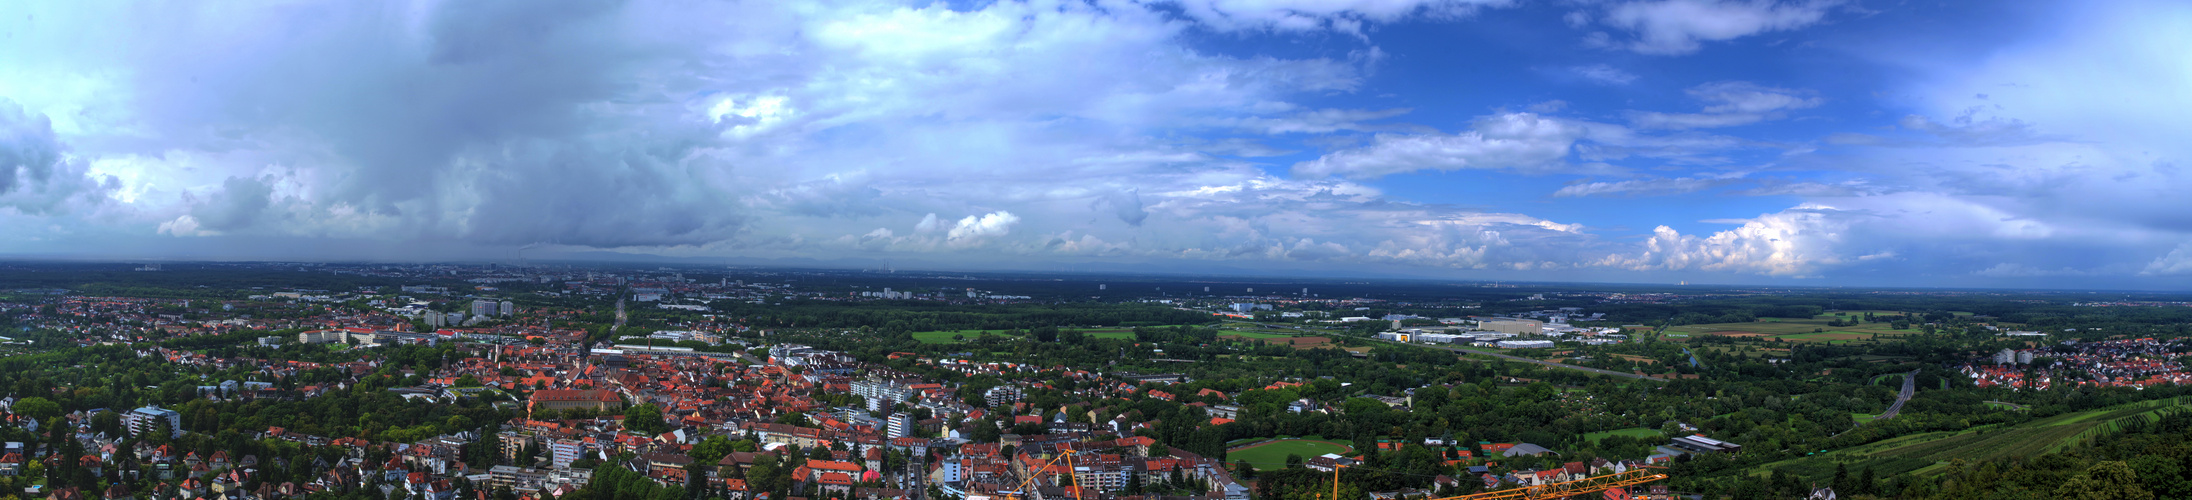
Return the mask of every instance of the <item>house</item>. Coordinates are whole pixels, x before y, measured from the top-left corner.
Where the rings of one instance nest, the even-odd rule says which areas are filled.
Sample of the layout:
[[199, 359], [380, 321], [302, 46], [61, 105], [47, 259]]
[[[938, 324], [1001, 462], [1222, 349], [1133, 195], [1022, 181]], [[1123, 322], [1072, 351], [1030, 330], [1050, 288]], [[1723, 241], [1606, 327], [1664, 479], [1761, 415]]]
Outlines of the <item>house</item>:
[[1541, 456], [1547, 454], [1558, 454], [1548, 449], [1529, 443], [1520, 443], [1511, 446], [1499, 452], [1502, 457], [1531, 456]]
[[1356, 465], [1360, 462], [1355, 459], [1345, 457], [1335, 454], [1325, 454], [1317, 457], [1313, 457], [1306, 461], [1305, 465], [1309, 468], [1320, 471], [1329, 472], [1333, 471], [1335, 467], [1347, 467]]

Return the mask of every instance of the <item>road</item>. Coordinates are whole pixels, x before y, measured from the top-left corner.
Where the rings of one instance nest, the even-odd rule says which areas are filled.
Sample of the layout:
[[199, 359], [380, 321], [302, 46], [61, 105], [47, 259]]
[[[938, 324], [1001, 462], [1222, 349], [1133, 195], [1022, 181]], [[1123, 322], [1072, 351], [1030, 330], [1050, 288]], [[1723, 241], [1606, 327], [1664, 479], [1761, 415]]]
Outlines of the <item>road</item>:
[[1885, 412], [1874, 418], [1874, 420], [1884, 420], [1892, 418], [1897, 415], [1906, 402], [1914, 396], [1915, 388], [1915, 378], [1920, 370], [1914, 370], [1905, 375], [1903, 386], [1896, 400]]
[[[1650, 381], [1664, 381], [1656, 378], [1635, 374], [1545, 361], [1471, 349], [1434, 345], [1408, 344], [1412, 345], [1444, 349], [1457, 352], [1488, 355], [1506, 360], [1537, 364], [1539, 365], [1583, 371], [1596, 374]], [[1398, 344], [1398, 342], [1375, 340], [1381, 342]]]
[[616, 304], [615, 322], [611, 330], [612, 334], [626, 324], [628, 317], [626, 310], [626, 300], [621, 296]]

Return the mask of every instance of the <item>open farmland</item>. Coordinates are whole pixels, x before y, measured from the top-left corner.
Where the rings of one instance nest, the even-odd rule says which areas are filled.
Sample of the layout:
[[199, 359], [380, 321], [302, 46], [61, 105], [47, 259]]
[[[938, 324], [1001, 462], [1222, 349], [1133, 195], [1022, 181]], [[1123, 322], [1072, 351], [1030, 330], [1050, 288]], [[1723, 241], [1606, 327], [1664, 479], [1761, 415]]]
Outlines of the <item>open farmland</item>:
[[939, 344], [960, 342], [952, 337], [960, 336], [967, 340], [975, 339], [985, 333], [1011, 338], [1018, 338], [1002, 330], [955, 330], [948, 331], [913, 332], [912, 336], [917, 340], [923, 343]]
[[1628, 436], [1633, 438], [1654, 440], [1663, 437], [1658, 430], [1637, 427], [1588, 433], [1584, 435], [1584, 440], [1595, 443], [1609, 436], [1619, 435]]
[[1789, 342], [1809, 342], [1837, 344], [1874, 339], [1889, 340], [1916, 333], [1916, 330], [1894, 330], [1888, 323], [1868, 323], [1844, 326], [1829, 326], [1832, 316], [1810, 319], [1766, 318], [1757, 322], [1700, 324], [1669, 327], [1665, 333], [1670, 338], [1730, 337], [1757, 340], [1779, 340]]
[[1287, 345], [1299, 349], [1319, 349], [1333, 346], [1331, 339], [1324, 337], [1312, 337], [1308, 336], [1292, 337], [1272, 337], [1258, 338], [1235, 334], [1226, 334], [1219, 337], [1221, 339], [1241, 341], [1253, 340], [1262, 342], [1268, 345]]

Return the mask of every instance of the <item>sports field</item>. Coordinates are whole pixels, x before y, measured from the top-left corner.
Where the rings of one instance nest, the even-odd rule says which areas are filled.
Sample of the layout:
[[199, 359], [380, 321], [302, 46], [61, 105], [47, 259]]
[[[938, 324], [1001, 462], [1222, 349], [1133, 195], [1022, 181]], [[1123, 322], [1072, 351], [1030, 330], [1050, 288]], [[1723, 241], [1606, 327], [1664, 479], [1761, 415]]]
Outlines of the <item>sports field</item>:
[[1228, 461], [1242, 460], [1249, 461], [1257, 470], [1272, 470], [1284, 468], [1287, 455], [1300, 455], [1304, 460], [1328, 453], [1343, 454], [1352, 451], [1350, 447], [1329, 441], [1301, 439], [1282, 439], [1265, 444], [1239, 450], [1229, 451], [1226, 455]]

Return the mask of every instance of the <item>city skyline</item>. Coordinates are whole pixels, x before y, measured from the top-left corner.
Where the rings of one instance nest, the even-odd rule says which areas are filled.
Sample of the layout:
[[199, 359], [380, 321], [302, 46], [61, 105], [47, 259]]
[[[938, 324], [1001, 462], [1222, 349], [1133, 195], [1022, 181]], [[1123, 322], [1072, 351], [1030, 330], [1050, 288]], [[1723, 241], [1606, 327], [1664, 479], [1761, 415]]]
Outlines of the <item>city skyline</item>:
[[2167, 51], [2192, 32], [2192, 7], [2161, 2], [1918, 5], [1833, 1], [1503, 1], [1197, 2], [802, 3], [638, 2], [215, 5], [34, 4], [0, 22], [0, 195], [1, 258], [367, 261], [646, 260], [897, 265], [903, 269], [1353, 275], [1488, 280], [1974, 287], [2184, 289], [2192, 258], [2182, 165], [2192, 151], [2171, 136], [2192, 65]]

